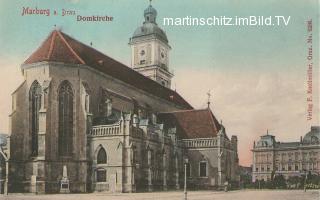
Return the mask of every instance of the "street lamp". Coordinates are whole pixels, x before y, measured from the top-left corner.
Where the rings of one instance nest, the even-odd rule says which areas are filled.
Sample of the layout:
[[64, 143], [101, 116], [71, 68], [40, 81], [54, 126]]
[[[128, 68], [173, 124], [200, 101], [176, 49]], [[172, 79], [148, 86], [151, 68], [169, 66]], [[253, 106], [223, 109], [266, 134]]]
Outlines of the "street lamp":
[[186, 156], [184, 159], [184, 199], [187, 200], [187, 169], [188, 159]]
[[307, 170], [304, 170], [305, 174], [304, 185], [304, 192], [306, 192], [307, 186], [306, 188], [307, 175]]

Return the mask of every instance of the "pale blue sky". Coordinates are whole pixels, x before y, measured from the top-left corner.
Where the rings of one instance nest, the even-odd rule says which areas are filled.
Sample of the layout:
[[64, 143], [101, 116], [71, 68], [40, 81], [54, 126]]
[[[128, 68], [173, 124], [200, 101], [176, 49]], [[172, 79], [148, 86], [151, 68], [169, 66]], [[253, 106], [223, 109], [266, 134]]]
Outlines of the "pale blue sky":
[[[318, 31], [319, 7], [317, 0], [203, 0], [154, 0], [152, 4], [158, 11], [157, 23], [166, 31], [172, 50], [170, 54], [170, 68], [175, 71], [174, 87], [196, 108], [201, 108], [206, 105], [206, 93], [209, 89], [213, 91], [213, 98], [212, 109], [217, 118], [222, 119], [229, 136], [236, 134], [239, 139], [240, 163], [246, 165], [251, 163], [250, 152], [253, 142], [268, 129], [281, 141], [296, 141], [309, 130], [311, 125], [319, 125], [319, 105], [318, 101], [319, 83], [319, 35]], [[143, 11], [150, 3], [146, 0], [0, 0], [0, 85], [1, 89], [0, 102], [0, 132], [9, 132], [9, 115], [11, 111], [11, 93], [23, 80], [18, 66], [35, 50], [54, 28], [55, 24], [66, 33], [87, 44], [93, 43], [93, 47], [120, 61], [129, 65], [131, 58], [131, 54], [128, 42], [136, 28], [143, 23]], [[221, 16], [247, 16], [251, 15], [266, 16], [274, 15], [291, 16], [289, 26], [253, 27], [239, 27], [207, 26], [199, 27], [163, 26], [162, 17], [208, 17]], [[314, 118], [311, 122], [306, 120], [306, 64], [307, 46], [306, 41], [307, 35], [306, 20], [313, 18], [314, 84]], [[79, 15], [107, 15], [115, 17], [113, 22], [76, 22], [75, 17], [47, 16], [21, 16], [22, 7], [35, 7], [42, 8], [75, 10]]]
[[[300, 47], [305, 46], [306, 27], [304, 22], [310, 17], [316, 20], [318, 6], [317, 1], [283, 0], [258, 1], [254, 0], [216, 0], [188, 1], [154, 0], [153, 5], [158, 11], [158, 24], [162, 25], [162, 17], [181, 17], [190, 16], [194, 17], [231, 16], [263, 15], [264, 16], [275, 15], [292, 16], [288, 27], [212, 27], [208, 26], [200, 27], [164, 27], [173, 48], [171, 55], [171, 66], [176, 70], [182, 68], [203, 68], [214, 67], [230, 69], [279, 70], [279, 68], [287, 70], [294, 70], [297, 64], [305, 61], [304, 57], [305, 49]], [[55, 24], [67, 33], [86, 43], [93, 42], [94, 47], [126, 63], [130, 63], [130, 50], [127, 44], [129, 38], [135, 30], [143, 21], [143, 11], [148, 5], [148, 0], [96, 0], [92, 1], [74, 0], [59, 0], [55, 1], [43, 0], [22, 0], [14, 1], [2, 0], [0, 11], [1, 26], [0, 53], [27, 57], [50, 32]], [[82, 15], [110, 15], [114, 17], [114, 21], [110, 23], [96, 22], [76, 22], [75, 17], [39, 16], [20, 16], [23, 6], [57, 9], [71, 9]]]

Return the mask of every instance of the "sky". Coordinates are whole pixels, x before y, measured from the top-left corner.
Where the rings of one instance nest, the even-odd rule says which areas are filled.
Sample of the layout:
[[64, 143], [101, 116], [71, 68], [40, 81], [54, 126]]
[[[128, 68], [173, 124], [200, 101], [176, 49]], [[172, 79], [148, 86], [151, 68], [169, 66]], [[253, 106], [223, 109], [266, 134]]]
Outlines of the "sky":
[[[254, 142], [269, 129], [269, 133], [275, 135], [277, 141], [297, 141], [310, 130], [310, 126], [319, 124], [319, 49], [319, 6], [317, 0], [267, 0], [263, 1], [249, 0], [204, 0], [200, 1], [192, 0], [154, 0], [151, 5], [158, 10], [157, 23], [166, 33], [171, 47], [169, 68], [175, 72], [172, 87], [196, 108], [206, 108], [207, 93], [210, 89], [212, 95], [211, 102], [211, 108], [217, 119], [223, 123], [229, 136], [237, 134], [240, 164], [248, 166], [251, 164], [251, 149]], [[131, 51], [128, 45], [129, 40], [136, 28], [143, 24], [143, 12], [150, 2], [146, 0], [93, 0], [89, 1], [81, 0], [20, 0], [14, 1], [0, 0], [0, 109], [0, 133], [9, 133], [9, 115], [11, 111], [11, 94], [23, 80], [20, 69], [20, 65], [41, 43], [49, 34], [55, 26], [83, 43], [88, 44], [92, 43], [93, 47], [123, 63], [131, 65]], [[163, 26], [163, 17], [182, 18], [187, 16], [196, 17], [229, 16], [290, 16], [289, 26]], [[313, 19], [313, 104], [313, 120], [307, 120], [307, 59], [308, 49], [307, 38], [308, 34], [306, 20]], [[79, 22], [75, 20], [77, 15], [87, 16], [96, 15], [108, 15], [115, 19], [111, 22]], [[51, 10], [50, 16], [29, 15], [25, 16], [20, 15], [25, 7]], [[75, 16], [54, 16], [52, 11], [56, 10], [60, 13], [62, 9], [76, 11]]]

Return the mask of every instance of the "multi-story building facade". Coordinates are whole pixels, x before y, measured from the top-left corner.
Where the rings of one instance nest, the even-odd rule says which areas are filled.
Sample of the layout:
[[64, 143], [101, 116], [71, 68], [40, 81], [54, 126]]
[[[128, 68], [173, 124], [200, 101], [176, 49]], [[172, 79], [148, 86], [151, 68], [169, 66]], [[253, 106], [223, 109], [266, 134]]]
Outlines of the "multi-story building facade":
[[252, 181], [254, 182], [257, 180], [271, 180], [273, 175], [282, 174], [286, 178], [293, 176], [299, 176], [304, 175], [307, 173], [320, 174], [320, 126], [312, 126], [310, 132], [307, 133], [303, 138], [301, 137], [299, 142], [278, 142], [275, 140], [275, 136], [268, 134], [261, 136], [259, 141], [256, 144], [255, 142], [252, 150], [253, 154], [253, 166]]
[[[102, 191], [125, 192], [163, 190], [172, 188], [179, 189], [183, 182], [184, 164], [187, 168], [188, 182], [205, 189], [216, 188], [223, 185], [225, 181], [238, 181], [238, 169], [237, 136], [232, 136], [230, 140], [223, 126], [217, 120], [209, 108], [196, 110], [175, 91], [170, 89], [171, 77], [168, 66], [168, 56], [169, 44], [165, 34], [156, 23], [156, 10], [150, 5], [144, 12], [145, 22], [134, 34], [130, 40], [133, 51], [133, 64], [132, 68], [126, 66], [58, 30], [54, 30], [35, 52], [22, 64], [21, 70], [25, 80], [12, 94], [11, 134], [8, 144], [10, 150], [6, 156], [6, 171], [5, 190], [9, 192], [22, 192], [45, 193]], [[183, 158], [188, 158], [189, 162], [185, 163]]]

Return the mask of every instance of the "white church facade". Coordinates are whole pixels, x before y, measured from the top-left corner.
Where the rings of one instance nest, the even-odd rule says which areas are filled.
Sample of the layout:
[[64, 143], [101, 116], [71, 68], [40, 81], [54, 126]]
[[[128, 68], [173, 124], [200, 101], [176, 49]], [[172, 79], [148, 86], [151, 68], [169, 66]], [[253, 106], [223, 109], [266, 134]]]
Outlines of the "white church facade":
[[2, 183], [6, 192], [56, 193], [105, 191], [120, 192], [152, 191], [174, 189], [180, 189], [183, 185], [185, 166], [187, 170], [187, 186], [197, 189], [217, 189], [227, 181], [232, 182], [239, 182], [238, 165], [237, 136], [229, 138], [224, 127], [216, 118], [209, 107], [204, 109], [195, 109], [175, 91], [171, 89], [171, 79], [173, 75], [169, 67], [169, 52], [171, 48], [166, 35], [156, 22], [157, 11], [150, 5], [144, 12], [145, 21], [134, 33], [129, 41], [132, 51], [132, 66], [128, 67], [91, 47], [82, 43], [59, 30], [54, 30], [40, 46], [20, 67], [25, 81], [12, 93], [11, 133], [7, 145], [8, 151], [3, 155], [6, 164], [1, 171], [5, 177]]

